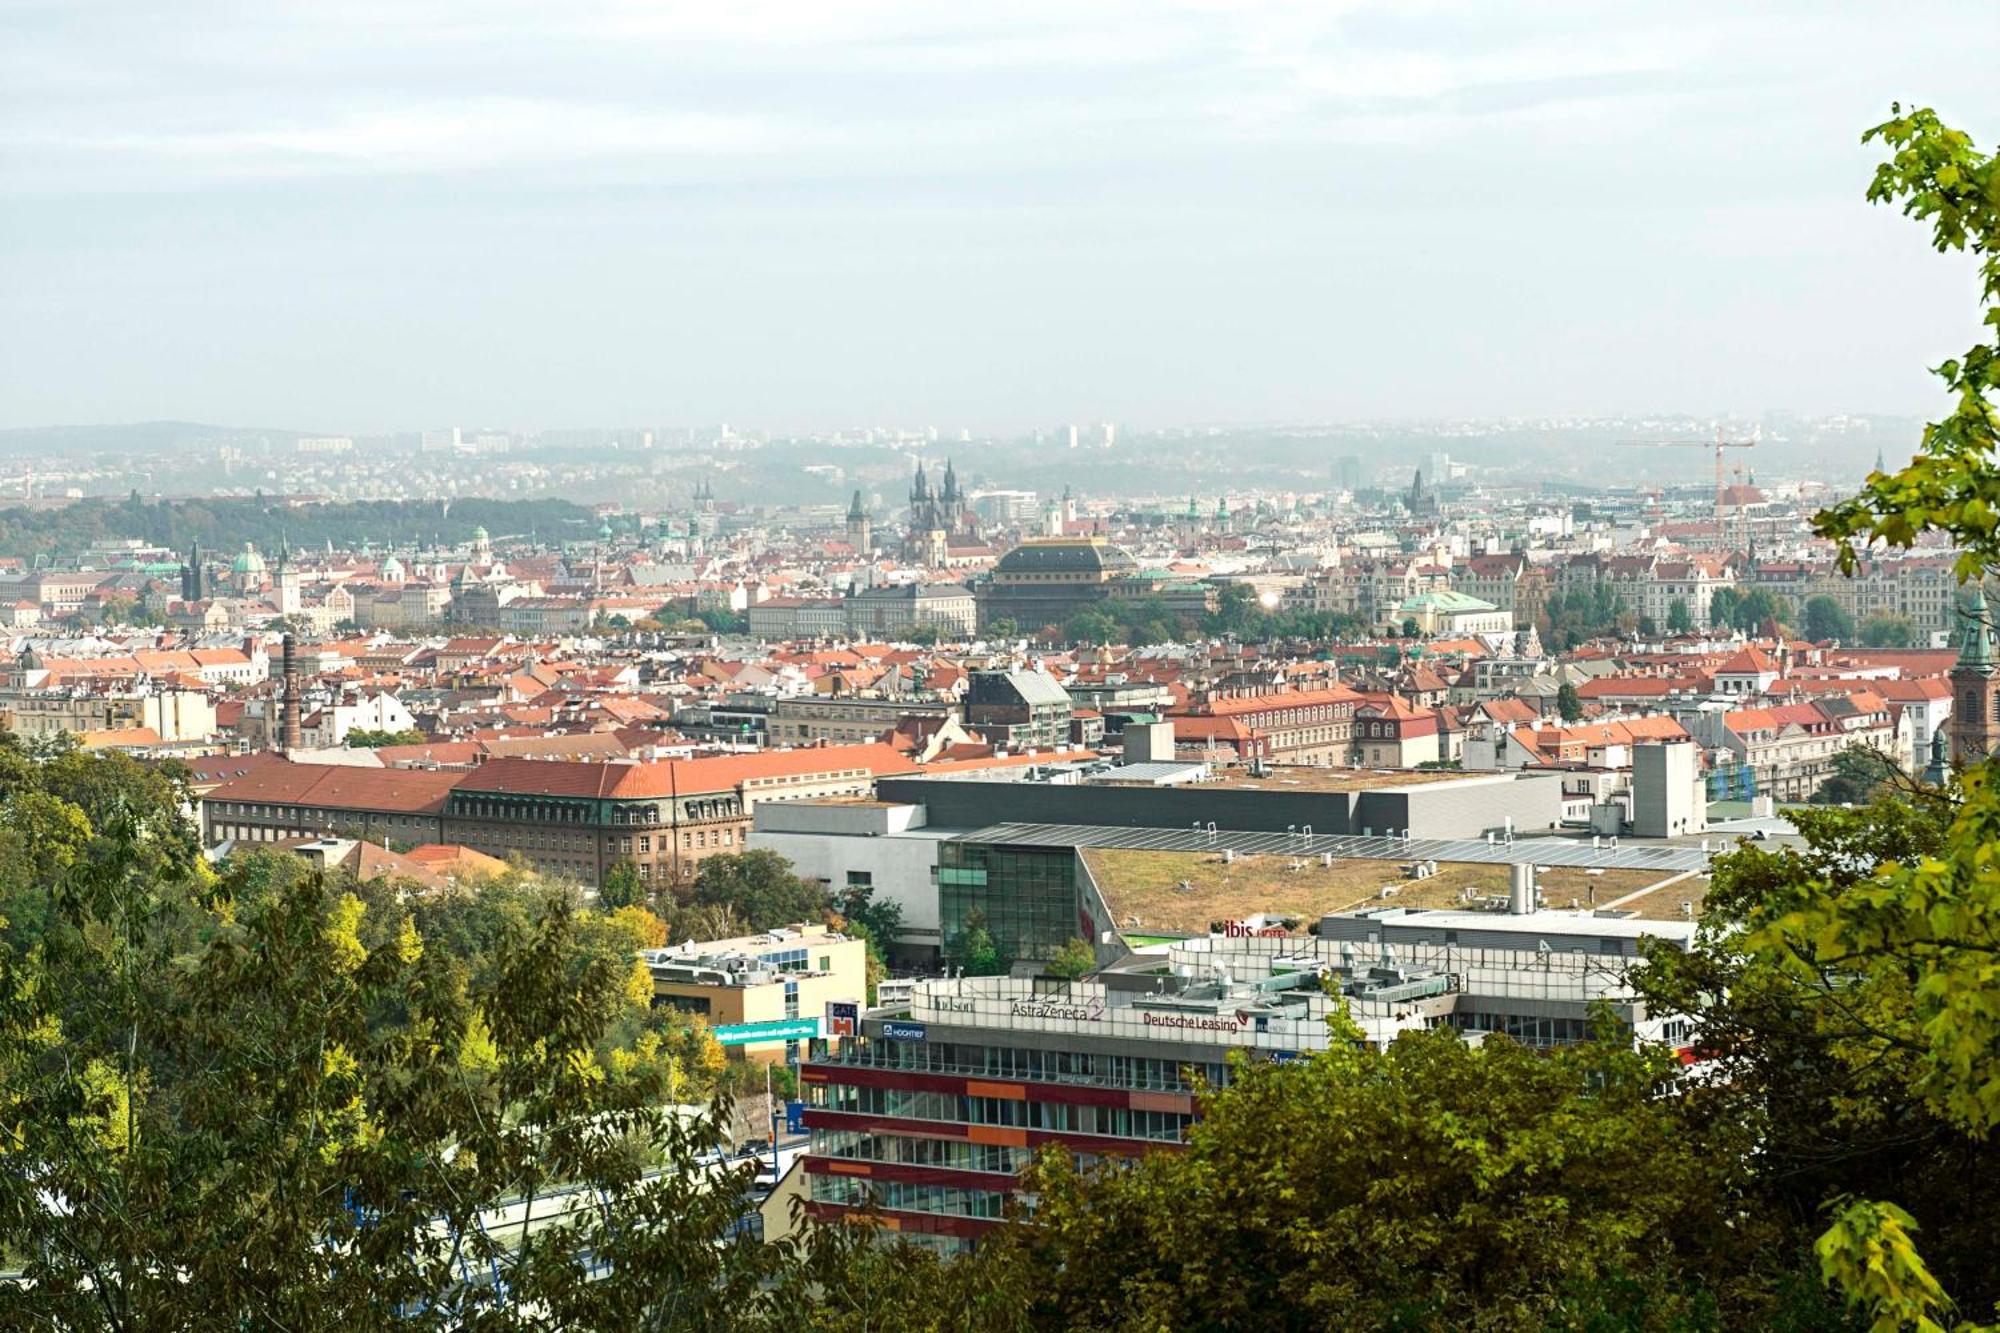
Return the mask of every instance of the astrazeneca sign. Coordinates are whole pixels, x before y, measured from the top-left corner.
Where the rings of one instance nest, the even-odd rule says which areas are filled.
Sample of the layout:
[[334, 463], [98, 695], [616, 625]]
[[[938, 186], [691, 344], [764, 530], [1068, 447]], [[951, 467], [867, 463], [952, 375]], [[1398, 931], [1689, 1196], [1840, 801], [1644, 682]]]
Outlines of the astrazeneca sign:
[[1078, 1002], [1054, 1002], [1034, 1000], [1018, 1000], [1013, 1002], [1010, 1012], [1016, 1018], [1085, 1022], [1100, 1022], [1105, 1015], [1105, 1003], [1100, 997]]

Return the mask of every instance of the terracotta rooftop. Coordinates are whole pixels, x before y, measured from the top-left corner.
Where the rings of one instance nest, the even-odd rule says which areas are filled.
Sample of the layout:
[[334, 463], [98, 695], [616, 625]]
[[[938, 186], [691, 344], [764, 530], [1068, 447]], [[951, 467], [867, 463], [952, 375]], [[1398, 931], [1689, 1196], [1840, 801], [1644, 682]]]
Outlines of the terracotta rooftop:
[[318, 765], [285, 762], [256, 768], [246, 775], [228, 780], [207, 795], [206, 800], [303, 805], [335, 809], [378, 811], [408, 814], [439, 814], [451, 790], [466, 775], [460, 771], [366, 768], [343, 765]]

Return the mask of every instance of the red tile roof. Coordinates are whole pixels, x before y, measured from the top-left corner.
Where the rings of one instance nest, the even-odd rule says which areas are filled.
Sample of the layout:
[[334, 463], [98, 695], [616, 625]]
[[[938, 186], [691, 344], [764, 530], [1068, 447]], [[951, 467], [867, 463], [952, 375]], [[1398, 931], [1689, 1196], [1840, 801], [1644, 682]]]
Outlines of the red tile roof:
[[209, 793], [205, 800], [303, 805], [336, 809], [378, 811], [407, 814], [439, 814], [451, 790], [466, 774], [456, 771], [367, 768], [342, 765], [314, 765], [284, 761], [277, 765], [260, 767], [241, 777], [231, 779]]
[[1777, 674], [1779, 669], [1776, 663], [1753, 643], [1742, 648], [1716, 669], [1716, 674], [1742, 675], [1765, 674]]
[[569, 762], [499, 757], [460, 777], [466, 791], [630, 799], [645, 799], [671, 795], [733, 791], [768, 780], [862, 771], [877, 776], [915, 772], [911, 759], [888, 744], [870, 743], [644, 763]]
[[1333, 703], [1356, 703], [1360, 697], [1353, 689], [1335, 684], [1325, 688], [1216, 699], [1204, 703], [1186, 705], [1185, 714], [1181, 708], [1170, 710], [1177, 718], [1188, 715], [1203, 717], [1237, 717]]

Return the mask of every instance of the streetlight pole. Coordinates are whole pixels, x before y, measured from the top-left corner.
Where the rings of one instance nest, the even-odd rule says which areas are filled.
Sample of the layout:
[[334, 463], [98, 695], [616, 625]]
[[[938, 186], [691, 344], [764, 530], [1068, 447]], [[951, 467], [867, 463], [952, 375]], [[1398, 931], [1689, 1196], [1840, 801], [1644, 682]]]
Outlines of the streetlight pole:
[[770, 1122], [770, 1141], [774, 1187], [778, 1175], [779, 1157], [779, 1126], [780, 1120], [772, 1089], [771, 1065], [766, 1063], [766, 1077], [767, 1111]]

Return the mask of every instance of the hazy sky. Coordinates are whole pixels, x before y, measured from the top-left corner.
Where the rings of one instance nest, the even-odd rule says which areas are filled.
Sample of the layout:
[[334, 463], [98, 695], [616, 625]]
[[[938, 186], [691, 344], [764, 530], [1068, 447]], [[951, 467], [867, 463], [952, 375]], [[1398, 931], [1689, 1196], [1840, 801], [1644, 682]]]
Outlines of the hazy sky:
[[1970, 265], [1933, 256], [1916, 226], [1861, 200], [1873, 157], [1857, 140], [1895, 98], [1933, 103], [1989, 146], [2000, 140], [2000, 5], [1502, 3], [1205, 3], [484, 0], [474, 2], [11, 0], [0, 8], [0, 426], [167, 418], [349, 431], [442, 424], [1020, 425], [1109, 418], [1140, 424], [1377, 416], [1761, 410], [1930, 412], [1938, 401], [1923, 370], [1976, 335]]

